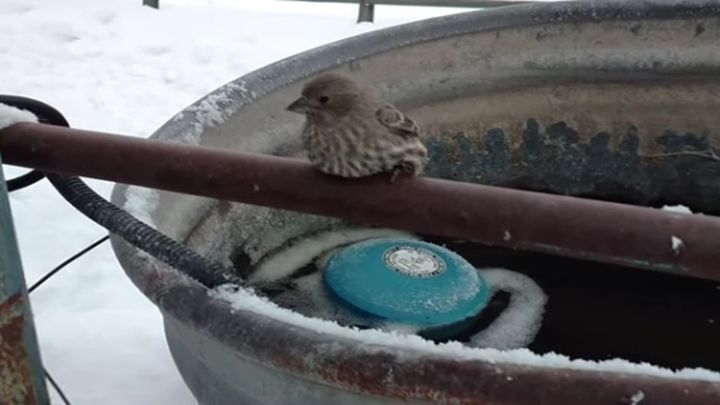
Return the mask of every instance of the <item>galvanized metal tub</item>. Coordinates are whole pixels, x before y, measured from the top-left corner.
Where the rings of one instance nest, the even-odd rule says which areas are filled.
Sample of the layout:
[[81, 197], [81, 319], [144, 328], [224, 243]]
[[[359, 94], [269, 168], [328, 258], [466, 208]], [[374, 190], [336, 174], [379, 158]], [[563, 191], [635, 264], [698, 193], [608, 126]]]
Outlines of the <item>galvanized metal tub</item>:
[[[307, 78], [329, 70], [341, 71], [374, 87], [423, 125], [432, 160], [426, 175], [646, 205], [683, 204], [710, 215], [719, 212], [720, 183], [716, 181], [720, 167], [712, 152], [720, 141], [717, 111], [720, 107], [720, 5], [713, 1], [656, 0], [639, 2], [592, 1], [526, 5], [450, 16], [371, 33], [322, 47], [273, 64], [229, 83], [182, 111], [152, 136], [156, 139], [279, 155], [302, 156], [298, 137], [303, 118], [283, 110]], [[536, 357], [526, 353], [468, 352], [456, 345], [436, 346], [417, 342], [399, 347], [392, 338], [362, 340], [365, 335], [288, 320], [252, 306], [238, 309], [114, 237], [112, 246], [129, 277], [162, 311], [169, 345], [182, 376], [200, 403], [343, 403], [442, 402], [509, 404], [614, 403], [691, 404], [720, 404], [720, 378], [709, 372], [672, 373], [638, 367], [618, 367]], [[302, 234], [340, 223], [336, 220], [162, 192], [149, 192], [116, 185], [112, 200], [120, 206], [142, 194], [149, 218], [157, 228], [206, 255], [230, 263], [240, 250], [252, 256]], [[235, 262], [241, 272], [249, 264]]]

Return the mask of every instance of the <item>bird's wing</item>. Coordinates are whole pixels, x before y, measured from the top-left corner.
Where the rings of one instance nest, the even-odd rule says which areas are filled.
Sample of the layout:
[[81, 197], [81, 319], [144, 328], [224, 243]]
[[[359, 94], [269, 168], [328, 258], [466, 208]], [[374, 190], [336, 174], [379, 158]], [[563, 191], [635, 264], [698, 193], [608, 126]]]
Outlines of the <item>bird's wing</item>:
[[419, 137], [419, 129], [417, 124], [393, 106], [389, 104], [387, 104], [377, 109], [376, 114], [378, 121], [392, 133], [398, 135], [406, 137]]

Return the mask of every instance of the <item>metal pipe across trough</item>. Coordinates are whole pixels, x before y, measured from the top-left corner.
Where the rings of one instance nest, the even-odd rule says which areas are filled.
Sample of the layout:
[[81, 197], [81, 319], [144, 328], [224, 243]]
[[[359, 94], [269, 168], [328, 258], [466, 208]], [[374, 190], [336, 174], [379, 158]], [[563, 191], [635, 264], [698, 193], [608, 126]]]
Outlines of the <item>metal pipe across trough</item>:
[[720, 280], [717, 264], [720, 260], [720, 241], [714, 236], [720, 234], [720, 217], [680, 214], [649, 208], [424, 177], [391, 184], [385, 176], [354, 180], [334, 178], [313, 170], [308, 163], [294, 159], [200, 147], [39, 124], [21, 123], [0, 131], [0, 151], [6, 163], [60, 173], [90, 177], [165, 190], [341, 218], [357, 222], [526, 250], [535, 251], [715, 280]]

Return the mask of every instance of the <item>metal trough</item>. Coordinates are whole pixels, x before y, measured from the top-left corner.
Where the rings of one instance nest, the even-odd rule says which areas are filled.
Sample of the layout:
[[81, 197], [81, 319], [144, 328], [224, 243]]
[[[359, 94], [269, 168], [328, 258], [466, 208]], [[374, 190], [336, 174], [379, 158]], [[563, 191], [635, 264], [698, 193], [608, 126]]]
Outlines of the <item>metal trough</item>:
[[[706, 214], [720, 213], [720, 162], [713, 149], [720, 141], [717, 112], [720, 108], [720, 4], [709, 0], [656, 0], [639, 2], [607, 1], [569, 2], [517, 6], [439, 18], [359, 36], [298, 55], [249, 74], [222, 87], [182, 111], [153, 135], [155, 139], [287, 156], [302, 156], [298, 138], [303, 119], [283, 110], [307, 78], [334, 69], [371, 84], [422, 124], [432, 160], [426, 175], [481, 183], [644, 205], [682, 204]], [[436, 402], [502, 404], [720, 404], [720, 375], [702, 371], [675, 374], [657, 369], [566, 361], [519, 352], [505, 353], [414, 341], [409, 345], [388, 335], [386, 339], [316, 323], [308, 323], [253, 305], [235, 307], [114, 237], [112, 246], [129, 277], [162, 311], [170, 349], [183, 378], [201, 404], [258, 403], [419, 403]], [[157, 228], [206, 255], [233, 264], [243, 273], [254, 259], [295, 237], [342, 224], [339, 220], [165, 192], [155, 192], [117, 184], [112, 202], [146, 214]], [[573, 329], [570, 318], [554, 327]], [[717, 361], [717, 354], [708, 351], [708, 361]], [[578, 284], [577, 296], [583, 295], [583, 284]]]

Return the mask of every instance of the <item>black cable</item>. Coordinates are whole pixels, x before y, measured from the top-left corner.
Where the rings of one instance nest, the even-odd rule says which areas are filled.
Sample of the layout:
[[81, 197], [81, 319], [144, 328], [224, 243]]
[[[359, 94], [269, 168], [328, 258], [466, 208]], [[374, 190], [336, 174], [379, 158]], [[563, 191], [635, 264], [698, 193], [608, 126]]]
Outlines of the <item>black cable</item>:
[[[36, 115], [40, 123], [69, 126], [67, 120], [63, 117], [61, 113], [51, 106], [36, 100], [24, 97], [7, 95], [0, 95], [0, 103], [12, 106], [21, 109], [29, 111]], [[45, 176], [40, 170], [32, 170], [24, 174], [15, 178], [6, 181], [6, 186], [9, 193], [29, 186], [41, 180]]]
[[7, 180], [6, 184], [8, 192], [12, 192], [29, 186], [43, 179], [44, 177], [43, 173], [38, 170], [32, 170], [24, 174], [15, 178]]
[[63, 391], [56, 382], [51, 376], [47, 370], [48, 369], [44, 369], [44, 373], [46, 378], [51, 384], [63, 401], [65, 405], [71, 405], [70, 401], [68, 399], [65, 395]]
[[72, 205], [89, 218], [109, 231], [120, 236], [133, 246], [144, 251], [161, 261], [181, 271], [209, 288], [222, 284], [240, 281], [239, 277], [234, 275], [234, 270], [198, 254], [185, 246], [137, 219], [125, 211], [102, 198], [77, 177], [69, 177], [49, 173], [45, 173], [48, 179], [62, 196]]
[[[243, 281], [233, 269], [199, 255], [190, 249], [137, 219], [122, 209], [114, 205], [100, 196], [91, 189], [78, 177], [68, 176], [49, 173], [43, 173], [60, 194], [72, 205], [86, 216], [112, 233], [120, 236], [132, 245], [185, 274], [209, 288], [232, 282], [239, 284]], [[0, 102], [29, 111], [37, 116], [40, 122], [69, 127], [68, 122], [59, 111], [46, 104], [29, 98], [0, 95]], [[32, 172], [25, 175], [30, 176]]]
[[64, 261], [49, 272], [39, 280], [32, 285], [28, 290], [29, 293], [31, 293], [37, 288], [63, 268], [71, 263], [83, 255], [96, 247], [109, 239], [109, 236], [105, 236], [83, 249]]
[[[28, 293], [32, 293], [37, 288], [53, 276], [63, 268], [96, 247], [109, 239], [109, 236], [105, 236], [75, 254], [57, 266], [36, 282], [28, 289]], [[44, 368], [44, 374], [47, 379], [61, 398], [65, 405], [72, 405], [63, 391], [52, 377], [48, 371]]]
[[[109, 239], [109, 236], [104, 236], [85, 248], [64, 261], [36, 282], [28, 289], [28, 293], [32, 293], [37, 288], [53, 276], [62, 269], [88, 252]], [[44, 374], [47, 379], [61, 398], [65, 405], [71, 405], [69, 400], [57, 383], [46, 369], [44, 369]]]

